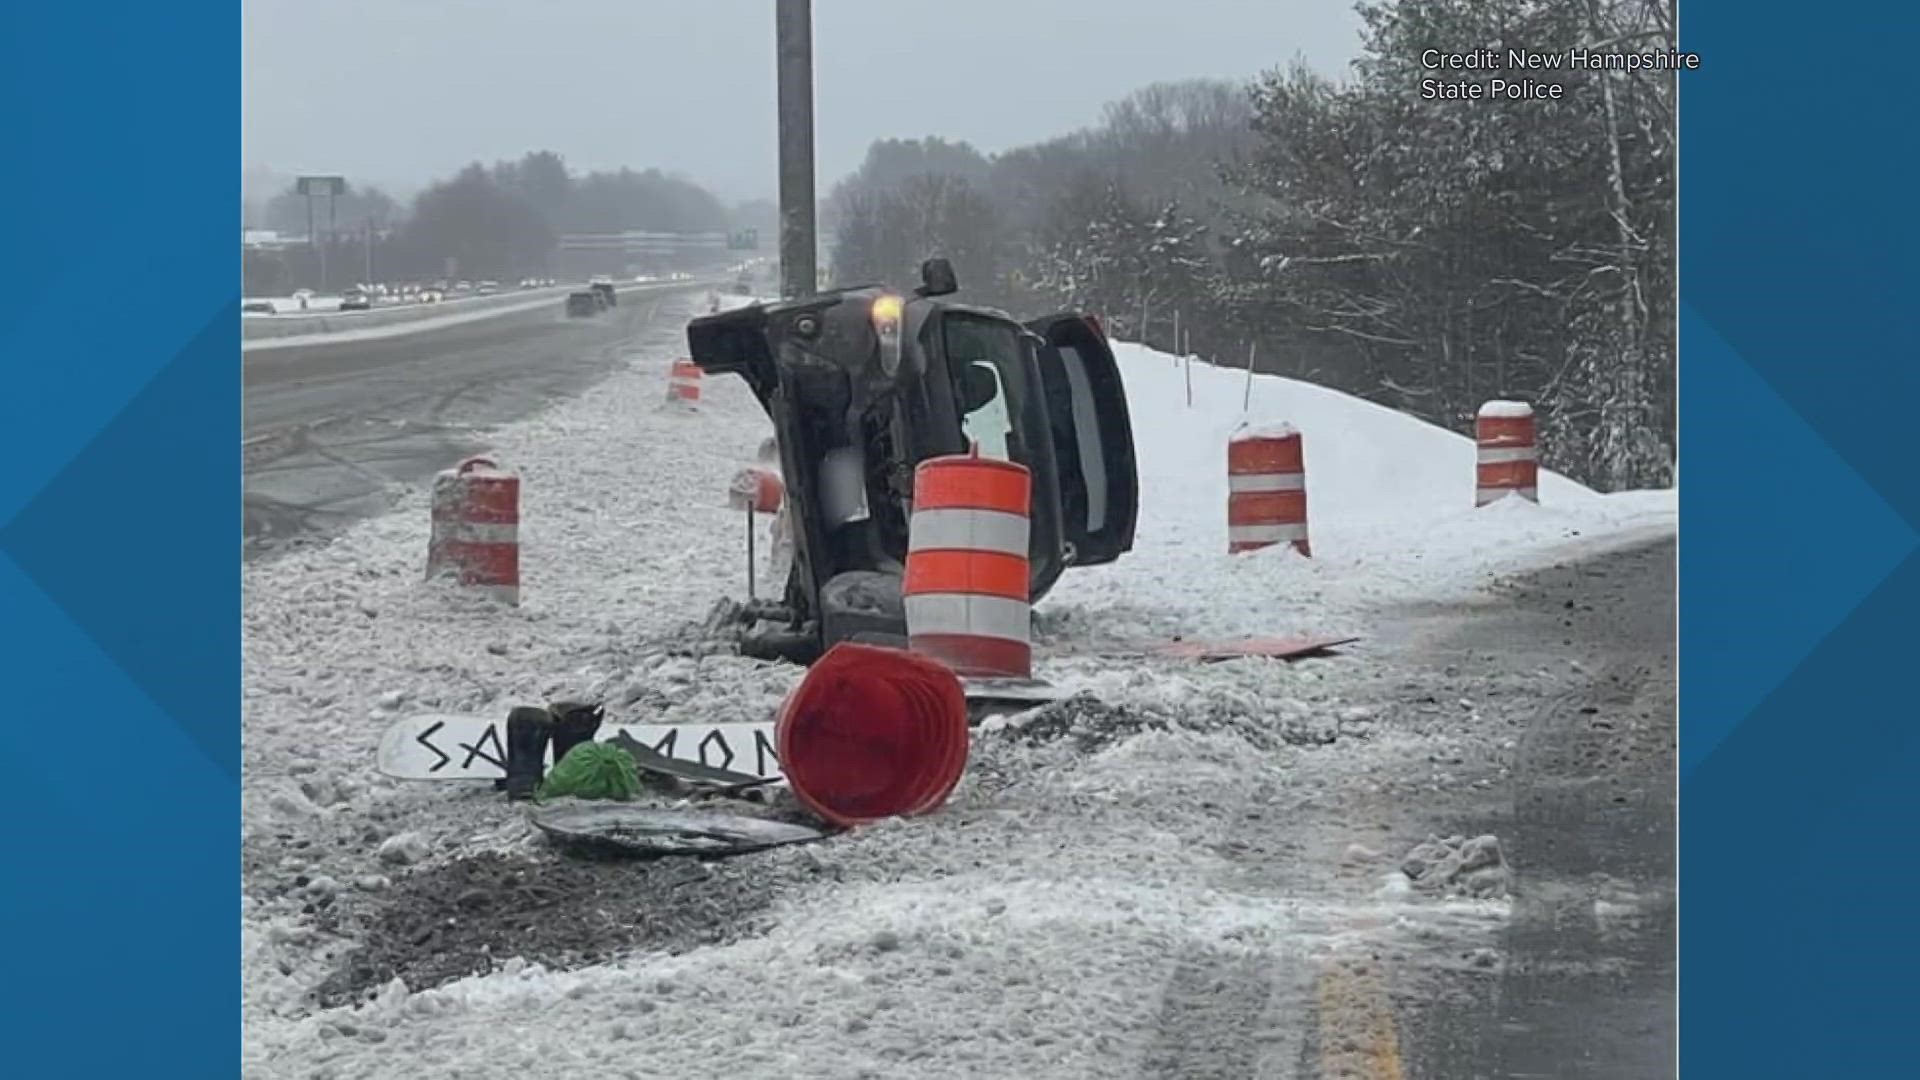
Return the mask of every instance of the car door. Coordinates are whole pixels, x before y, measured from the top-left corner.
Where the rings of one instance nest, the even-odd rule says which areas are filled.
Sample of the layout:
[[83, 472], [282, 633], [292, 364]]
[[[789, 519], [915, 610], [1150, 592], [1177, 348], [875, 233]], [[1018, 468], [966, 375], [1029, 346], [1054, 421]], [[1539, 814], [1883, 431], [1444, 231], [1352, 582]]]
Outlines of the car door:
[[1042, 341], [1037, 357], [1057, 471], [1063, 538], [1071, 547], [1070, 565], [1085, 566], [1110, 562], [1131, 549], [1138, 513], [1138, 486], [1136, 458], [1124, 385], [1114, 356], [1098, 326], [1084, 315], [1060, 312], [1025, 324]]
[[942, 303], [930, 332], [924, 335], [929, 365], [926, 384], [951, 402], [950, 421], [929, 413], [915, 457], [917, 461], [936, 454], [972, 452], [1015, 462], [1029, 469], [1029, 591], [1035, 601], [1044, 596], [1068, 564], [1066, 539], [1060, 527], [1055, 466], [1044, 395], [1037, 381], [1037, 349], [1027, 328], [996, 311]]

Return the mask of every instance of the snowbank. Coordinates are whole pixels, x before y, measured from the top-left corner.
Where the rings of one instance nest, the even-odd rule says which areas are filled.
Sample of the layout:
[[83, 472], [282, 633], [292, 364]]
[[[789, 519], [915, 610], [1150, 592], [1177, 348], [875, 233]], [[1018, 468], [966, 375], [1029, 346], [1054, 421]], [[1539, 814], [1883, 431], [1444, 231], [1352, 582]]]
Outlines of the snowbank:
[[[1371, 614], [1396, 604], [1460, 596], [1497, 576], [1674, 528], [1677, 500], [1673, 490], [1601, 495], [1559, 474], [1541, 472], [1539, 505], [1512, 499], [1474, 509], [1476, 450], [1473, 440], [1390, 409], [1318, 385], [1258, 374], [1248, 395], [1244, 372], [1191, 362], [1193, 406], [1186, 406], [1187, 370], [1171, 355], [1120, 342], [1114, 348], [1126, 382], [1140, 472], [1141, 510], [1134, 551], [1115, 564], [1066, 575], [1042, 607], [1042, 623], [1102, 624], [1114, 638], [1182, 633], [1219, 635], [1328, 630], [1362, 632]], [[1226, 443], [1241, 430], [1301, 434], [1313, 559], [1280, 545], [1248, 555], [1228, 556]]]

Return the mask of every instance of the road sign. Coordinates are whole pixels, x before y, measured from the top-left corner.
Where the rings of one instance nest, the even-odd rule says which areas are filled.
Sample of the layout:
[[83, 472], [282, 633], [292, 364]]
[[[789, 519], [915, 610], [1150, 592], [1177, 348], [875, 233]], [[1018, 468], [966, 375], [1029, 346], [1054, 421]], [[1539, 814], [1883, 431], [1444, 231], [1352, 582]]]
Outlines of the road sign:
[[344, 194], [347, 185], [343, 176], [300, 176], [296, 182], [296, 193], [305, 196], [325, 195], [333, 198]]

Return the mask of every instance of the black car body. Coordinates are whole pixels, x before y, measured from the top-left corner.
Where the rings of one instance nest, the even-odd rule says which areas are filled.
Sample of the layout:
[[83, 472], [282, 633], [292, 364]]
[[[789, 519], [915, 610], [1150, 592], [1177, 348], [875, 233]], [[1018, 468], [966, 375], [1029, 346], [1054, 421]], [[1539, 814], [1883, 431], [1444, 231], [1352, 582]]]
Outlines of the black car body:
[[565, 306], [566, 314], [572, 318], [591, 317], [604, 310], [604, 301], [596, 292], [588, 290], [574, 291], [568, 295]]
[[602, 298], [605, 306], [609, 308], [617, 306], [617, 299], [615, 287], [611, 282], [595, 282], [590, 285], [591, 290]]
[[747, 654], [809, 662], [841, 639], [904, 644], [905, 622], [899, 587], [907, 550], [914, 470], [926, 458], [965, 453], [978, 444], [981, 454], [1019, 462], [1030, 470], [1030, 597], [1040, 599], [1068, 567], [1110, 563], [1132, 547], [1138, 505], [1137, 472], [1124, 387], [1113, 355], [1095, 321], [1063, 312], [1023, 324], [1000, 312], [924, 295], [904, 296], [870, 286], [695, 318], [687, 329], [692, 360], [705, 372], [741, 375], [774, 423], [792, 523], [795, 556], [783, 599], [741, 643]]

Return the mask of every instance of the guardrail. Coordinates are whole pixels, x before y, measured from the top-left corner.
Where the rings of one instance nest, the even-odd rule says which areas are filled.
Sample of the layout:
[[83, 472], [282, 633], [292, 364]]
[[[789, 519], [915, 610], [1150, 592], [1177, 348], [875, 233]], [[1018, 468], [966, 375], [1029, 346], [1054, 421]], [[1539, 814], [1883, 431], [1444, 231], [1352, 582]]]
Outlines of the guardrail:
[[[330, 340], [352, 340], [352, 335], [369, 330], [382, 330], [381, 337], [413, 333], [414, 329], [384, 329], [417, 325], [418, 333], [533, 311], [552, 305], [556, 314], [567, 293], [587, 288], [582, 285], [522, 291], [455, 301], [380, 309], [363, 312], [251, 317], [243, 320], [243, 352], [257, 351], [263, 354], [282, 348], [324, 344]], [[616, 283], [616, 291], [623, 296], [675, 289], [717, 288], [713, 280], [695, 280]], [[266, 332], [245, 332], [258, 323], [275, 328]]]
[[316, 335], [385, 326], [501, 307], [512, 307], [542, 298], [556, 301], [567, 293], [586, 285], [572, 285], [538, 289], [516, 290], [485, 296], [464, 297], [432, 303], [404, 303], [355, 312], [294, 313], [242, 316], [242, 341], [285, 337]]

